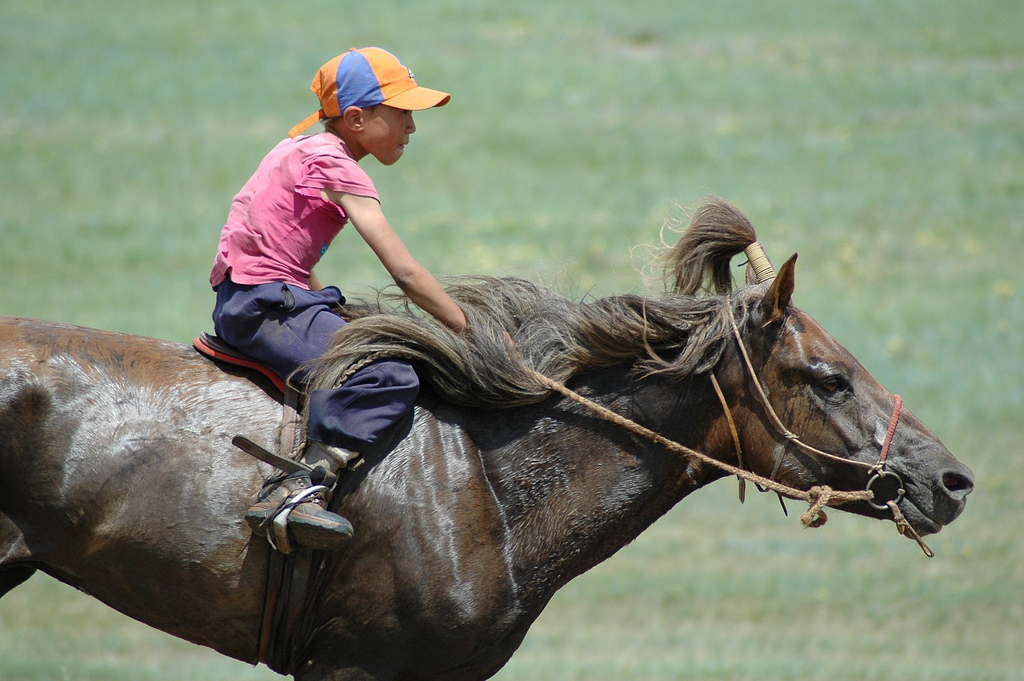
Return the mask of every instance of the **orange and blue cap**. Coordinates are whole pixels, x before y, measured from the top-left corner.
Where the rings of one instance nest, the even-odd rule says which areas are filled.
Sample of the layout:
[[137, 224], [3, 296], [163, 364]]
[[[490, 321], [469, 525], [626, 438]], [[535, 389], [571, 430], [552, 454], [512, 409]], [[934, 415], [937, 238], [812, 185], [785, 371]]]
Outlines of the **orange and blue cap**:
[[381, 104], [404, 110], [416, 111], [444, 105], [450, 100], [450, 94], [420, 86], [416, 83], [412, 71], [393, 55], [385, 50], [375, 47], [353, 48], [329, 61], [320, 68], [314, 78], [310, 87], [320, 100], [321, 108], [290, 130], [289, 136], [294, 137], [319, 120], [341, 116], [349, 106], [367, 108]]

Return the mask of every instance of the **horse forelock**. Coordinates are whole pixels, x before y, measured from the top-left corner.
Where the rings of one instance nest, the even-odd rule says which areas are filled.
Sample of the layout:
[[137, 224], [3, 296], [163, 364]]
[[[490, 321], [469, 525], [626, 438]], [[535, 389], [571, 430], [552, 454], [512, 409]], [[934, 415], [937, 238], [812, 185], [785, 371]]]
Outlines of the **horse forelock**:
[[678, 242], [672, 246], [666, 246], [658, 259], [671, 290], [678, 295], [694, 295], [703, 291], [724, 296], [733, 290], [733, 281], [730, 266], [732, 258], [757, 241], [756, 232], [747, 217], [735, 207], [720, 198], [713, 197], [706, 200], [693, 213], [686, 228], [681, 230], [682, 220], [670, 220], [666, 225], [666, 230], [681, 233]]

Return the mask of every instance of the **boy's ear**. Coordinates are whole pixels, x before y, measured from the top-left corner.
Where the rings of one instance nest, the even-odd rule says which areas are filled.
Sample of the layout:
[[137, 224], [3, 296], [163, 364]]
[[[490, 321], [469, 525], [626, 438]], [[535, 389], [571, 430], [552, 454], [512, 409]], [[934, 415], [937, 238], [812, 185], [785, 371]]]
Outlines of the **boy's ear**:
[[341, 118], [344, 125], [351, 130], [356, 131], [361, 130], [364, 125], [363, 109], [357, 106], [348, 106], [342, 114]]

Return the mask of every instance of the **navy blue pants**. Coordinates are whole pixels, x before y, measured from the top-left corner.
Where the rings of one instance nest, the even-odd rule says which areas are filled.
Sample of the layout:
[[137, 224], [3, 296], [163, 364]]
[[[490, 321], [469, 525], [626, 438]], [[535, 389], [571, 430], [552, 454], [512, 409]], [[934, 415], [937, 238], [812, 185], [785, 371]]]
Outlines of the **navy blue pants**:
[[[279, 374], [296, 382], [304, 383], [309, 379], [307, 363], [319, 357], [328, 347], [334, 334], [347, 323], [332, 310], [343, 300], [340, 290], [334, 287], [311, 291], [283, 283], [241, 285], [227, 279], [216, 287], [217, 300], [213, 314], [214, 328], [218, 336], [236, 348], [271, 367]], [[357, 371], [340, 387], [310, 392], [308, 399], [310, 422], [309, 439], [355, 451], [362, 451], [410, 412], [419, 390], [419, 380], [412, 366], [401, 360], [386, 360], [373, 363]]]

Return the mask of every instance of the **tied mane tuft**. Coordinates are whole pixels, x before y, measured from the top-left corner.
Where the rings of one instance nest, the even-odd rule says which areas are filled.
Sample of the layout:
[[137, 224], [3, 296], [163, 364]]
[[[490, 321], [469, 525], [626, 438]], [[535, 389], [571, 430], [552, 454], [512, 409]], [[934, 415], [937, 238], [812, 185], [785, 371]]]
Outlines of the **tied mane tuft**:
[[[667, 294], [653, 298], [629, 294], [582, 302], [573, 301], [548, 288], [519, 278], [475, 276], [444, 280], [446, 290], [464, 310], [472, 333], [459, 336], [432, 319], [415, 314], [404, 296], [381, 294], [375, 311], [353, 320], [337, 334], [334, 344], [316, 364], [312, 390], [338, 386], [358, 368], [378, 359], [399, 358], [411, 362], [423, 378], [442, 398], [457, 404], [482, 408], [504, 408], [537, 403], [547, 398], [551, 391], [536, 377], [537, 373], [564, 384], [585, 371], [630, 363], [639, 377], [660, 374], [673, 381], [709, 371], [719, 362], [729, 330], [731, 279], [728, 261], [757, 238], [751, 225], [738, 210], [716, 198], [700, 207], [677, 245], [665, 250], [658, 258], [673, 285]], [[747, 295], [731, 302], [745, 308]], [[506, 332], [516, 345], [514, 350], [507, 345]], [[706, 290], [714, 295], [697, 295]]]

